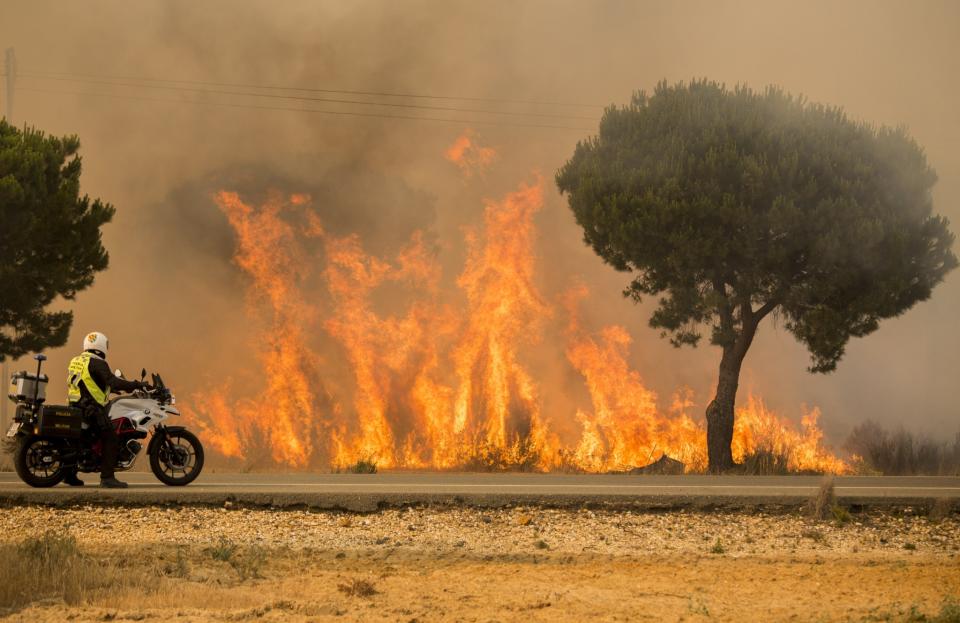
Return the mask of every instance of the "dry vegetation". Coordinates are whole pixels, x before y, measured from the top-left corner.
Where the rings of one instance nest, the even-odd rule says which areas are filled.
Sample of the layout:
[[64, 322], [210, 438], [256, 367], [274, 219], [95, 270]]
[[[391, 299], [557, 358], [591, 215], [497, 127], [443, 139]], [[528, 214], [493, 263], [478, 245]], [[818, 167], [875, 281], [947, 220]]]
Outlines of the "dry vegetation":
[[902, 428], [891, 432], [874, 422], [869, 420], [856, 426], [850, 434], [845, 444], [845, 449], [855, 457], [854, 465], [861, 473], [891, 475], [960, 475], [960, 433], [950, 442], [938, 442], [932, 439], [917, 436]]
[[809, 513], [666, 513], [528, 508], [490, 510], [414, 508], [364, 515], [328, 512], [193, 508], [6, 508], [0, 515], [0, 605], [12, 622], [129, 620], [229, 621], [640, 620], [826, 620], [957, 621], [960, 586], [960, 519], [950, 504], [939, 502], [895, 514], [855, 513], [840, 521], [827, 482], [819, 495], [821, 520]]

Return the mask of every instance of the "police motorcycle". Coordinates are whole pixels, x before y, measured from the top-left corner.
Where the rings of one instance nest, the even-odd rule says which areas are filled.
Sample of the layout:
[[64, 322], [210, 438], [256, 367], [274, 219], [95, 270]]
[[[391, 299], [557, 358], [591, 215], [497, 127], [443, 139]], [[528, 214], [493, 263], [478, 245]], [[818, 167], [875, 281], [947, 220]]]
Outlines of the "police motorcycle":
[[[40, 371], [46, 356], [39, 354], [33, 358], [38, 362], [36, 375], [24, 371], [12, 374], [9, 398], [17, 404], [14, 421], [6, 434], [6, 440], [13, 448], [14, 465], [19, 478], [32, 487], [50, 487], [62, 482], [68, 469], [76, 467], [79, 472], [99, 472], [101, 467], [102, 444], [97, 433], [82, 416], [81, 410], [71, 406], [44, 405], [48, 377]], [[109, 418], [118, 437], [119, 447], [116, 471], [127, 471], [133, 468], [143, 447], [143, 440], [153, 431], [146, 450], [152, 473], [165, 485], [180, 486], [189, 484], [199, 476], [204, 464], [203, 448], [198, 438], [183, 426], [169, 426], [163, 423], [172, 415], [180, 415], [175, 398], [158, 374], [152, 374], [152, 387], [112, 399], [107, 406]], [[141, 380], [146, 379], [146, 370], [141, 371]], [[115, 375], [122, 378], [121, 370], [116, 370]]]

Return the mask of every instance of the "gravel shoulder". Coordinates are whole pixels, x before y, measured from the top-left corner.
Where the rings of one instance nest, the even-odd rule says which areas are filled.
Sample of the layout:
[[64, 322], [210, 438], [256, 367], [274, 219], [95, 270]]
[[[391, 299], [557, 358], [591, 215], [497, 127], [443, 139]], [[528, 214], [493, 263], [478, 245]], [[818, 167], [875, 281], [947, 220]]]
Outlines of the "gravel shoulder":
[[11, 621], [176, 620], [390, 621], [705, 620], [910, 620], [911, 615], [935, 615], [952, 599], [960, 598], [960, 518], [955, 514], [938, 522], [910, 513], [861, 513], [844, 523], [812, 520], [800, 514], [597, 511], [518, 508], [492, 510], [414, 508], [366, 514], [232, 508], [113, 508], [92, 506], [63, 509], [13, 507], [0, 510], [0, 543], [17, 543], [46, 529], [70, 532], [90, 554], [117, 561], [152, 580], [110, 591], [92, 592], [71, 603], [50, 599], [6, 614]]

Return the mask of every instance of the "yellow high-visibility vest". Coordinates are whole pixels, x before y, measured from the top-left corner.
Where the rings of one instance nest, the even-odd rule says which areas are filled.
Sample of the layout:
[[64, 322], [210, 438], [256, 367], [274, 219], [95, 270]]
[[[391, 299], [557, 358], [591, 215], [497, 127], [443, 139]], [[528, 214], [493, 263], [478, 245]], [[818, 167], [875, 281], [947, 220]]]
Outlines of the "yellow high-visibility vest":
[[83, 383], [91, 397], [99, 404], [104, 407], [107, 403], [107, 394], [109, 388], [101, 389], [92, 378], [89, 371], [89, 364], [92, 354], [85, 352], [72, 359], [68, 367], [68, 401], [72, 403], [80, 400], [82, 396], [79, 383]]

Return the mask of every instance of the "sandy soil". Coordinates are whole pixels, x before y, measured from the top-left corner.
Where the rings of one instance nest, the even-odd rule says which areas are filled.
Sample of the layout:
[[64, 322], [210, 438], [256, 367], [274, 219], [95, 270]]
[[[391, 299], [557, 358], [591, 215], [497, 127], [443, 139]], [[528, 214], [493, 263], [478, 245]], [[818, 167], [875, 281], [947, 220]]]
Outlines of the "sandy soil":
[[847, 524], [814, 521], [799, 515], [598, 512], [515, 509], [497, 511], [412, 509], [367, 515], [230, 509], [69, 509], [11, 508], [0, 511], [0, 540], [13, 543], [36, 532], [38, 526], [69, 530], [79, 538], [83, 550], [120, 561], [142, 579], [114, 590], [90, 592], [72, 606], [54, 598], [7, 614], [10, 621], [178, 620], [183, 621], [504, 621], [595, 620], [603, 621], [914, 620], [941, 612], [945, 601], [960, 598], [960, 520], [957, 516], [938, 522], [910, 515], [857, 515]]

